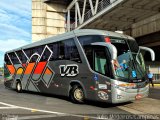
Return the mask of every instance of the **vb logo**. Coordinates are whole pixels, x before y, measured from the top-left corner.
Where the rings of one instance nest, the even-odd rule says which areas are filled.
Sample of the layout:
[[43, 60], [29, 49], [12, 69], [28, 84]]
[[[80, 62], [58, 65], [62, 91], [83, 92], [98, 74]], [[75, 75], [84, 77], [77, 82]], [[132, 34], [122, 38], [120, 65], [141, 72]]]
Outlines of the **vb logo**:
[[70, 77], [75, 76], [78, 74], [79, 74], [78, 67], [78, 65], [74, 64], [70, 64], [72, 65], [61, 65], [59, 66], [60, 70], [60, 73], [62, 77], [66, 76]]

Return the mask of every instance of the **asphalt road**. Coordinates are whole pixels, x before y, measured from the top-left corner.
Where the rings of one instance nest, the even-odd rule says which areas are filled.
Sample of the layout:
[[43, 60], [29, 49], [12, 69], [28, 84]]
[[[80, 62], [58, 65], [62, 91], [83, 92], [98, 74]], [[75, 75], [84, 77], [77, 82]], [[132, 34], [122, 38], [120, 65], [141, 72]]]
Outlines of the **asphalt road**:
[[149, 98], [151, 98], [155, 99], [160, 100], [160, 86], [158, 87], [152, 88], [151, 86], [150, 91]]
[[[103, 103], [88, 101], [84, 104], [75, 104], [69, 101], [69, 99], [65, 97], [61, 97], [57, 96], [40, 94], [31, 92], [18, 93], [15, 91], [10, 89], [6, 89], [2, 83], [0, 85], [0, 114], [1, 112], [0, 119], [1, 119], [5, 120], [9, 118], [12, 120], [18, 120], [16, 119], [25, 120], [76, 120], [88, 120], [101, 119], [116, 120], [119, 115], [122, 117], [125, 115], [126, 118], [127, 114], [130, 117], [134, 116], [135, 117], [139, 115], [140, 114], [148, 114], [147, 111], [150, 114], [158, 114], [159, 119], [160, 117], [160, 112], [154, 112], [156, 111], [160, 111], [160, 106], [155, 106], [155, 111], [153, 110], [147, 110], [151, 107], [147, 104], [149, 103], [153, 103], [157, 104], [159, 102], [160, 104], [160, 95], [157, 94], [160, 93], [160, 89], [158, 88], [151, 89], [151, 92], [149, 98], [139, 101], [122, 104], [115, 105]], [[150, 105], [153, 107], [153, 104]], [[144, 116], [143, 119], [145, 119]]]

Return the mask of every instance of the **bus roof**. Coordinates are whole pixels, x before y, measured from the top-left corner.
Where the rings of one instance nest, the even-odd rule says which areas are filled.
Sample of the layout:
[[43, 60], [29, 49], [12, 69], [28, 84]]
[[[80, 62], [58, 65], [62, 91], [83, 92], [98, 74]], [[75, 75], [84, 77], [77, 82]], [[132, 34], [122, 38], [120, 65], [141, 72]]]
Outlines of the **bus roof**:
[[31, 48], [34, 47], [47, 44], [60, 41], [67, 39], [72, 38], [76, 36], [94, 35], [100, 35], [111, 36], [118, 37], [122, 38], [129, 39], [133, 40], [135, 38], [130, 37], [130, 36], [114, 32], [102, 30], [92, 29], [78, 29], [80, 30], [76, 30], [69, 32], [68, 32], [55, 36], [54, 36], [44, 39], [41, 40], [27, 45], [11, 50], [6, 52], [7, 53], [13, 52], [16, 51], [23, 49]]

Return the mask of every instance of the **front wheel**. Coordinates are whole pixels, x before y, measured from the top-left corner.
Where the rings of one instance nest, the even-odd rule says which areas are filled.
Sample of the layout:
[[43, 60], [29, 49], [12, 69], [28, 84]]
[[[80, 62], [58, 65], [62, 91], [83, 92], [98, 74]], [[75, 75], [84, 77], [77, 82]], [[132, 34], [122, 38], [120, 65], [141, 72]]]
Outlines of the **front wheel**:
[[70, 95], [71, 100], [75, 103], [84, 103], [84, 97], [85, 99], [84, 93], [82, 87], [78, 85], [74, 85], [71, 90]]
[[19, 93], [23, 92], [22, 91], [22, 86], [21, 82], [18, 81], [16, 85], [16, 91]]

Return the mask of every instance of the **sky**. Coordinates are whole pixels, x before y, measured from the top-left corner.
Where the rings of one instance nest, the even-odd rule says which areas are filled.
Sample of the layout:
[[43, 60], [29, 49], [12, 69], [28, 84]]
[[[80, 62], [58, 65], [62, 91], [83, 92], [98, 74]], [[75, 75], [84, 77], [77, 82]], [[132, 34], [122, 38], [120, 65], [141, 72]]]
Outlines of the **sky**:
[[32, 15], [31, 10], [31, 4], [32, 4], [31, 0], [0, 0], [0, 67], [4, 66], [3, 65], [4, 53], [9, 50], [31, 43], [31, 32], [32, 26], [31, 19]]

